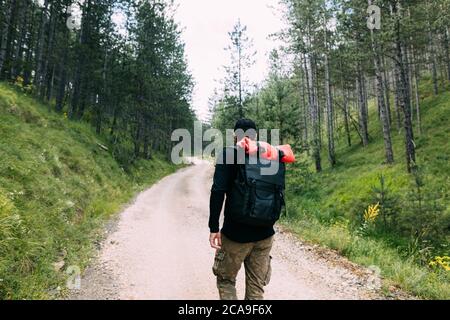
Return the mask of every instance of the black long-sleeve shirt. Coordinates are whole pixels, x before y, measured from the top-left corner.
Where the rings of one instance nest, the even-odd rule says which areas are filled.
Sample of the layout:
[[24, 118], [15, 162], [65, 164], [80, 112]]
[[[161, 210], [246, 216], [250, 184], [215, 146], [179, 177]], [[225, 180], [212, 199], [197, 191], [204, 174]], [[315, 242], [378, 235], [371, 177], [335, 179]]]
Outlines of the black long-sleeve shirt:
[[[220, 231], [219, 220], [223, 205], [227, 192], [231, 189], [233, 181], [236, 179], [238, 170], [237, 157], [237, 151], [233, 148], [225, 148], [218, 158], [216, 164], [210, 200], [210, 208], [209, 227], [211, 233], [216, 233]], [[258, 227], [242, 224], [232, 220], [225, 210], [224, 215], [224, 223], [221, 231], [226, 237], [235, 242], [244, 243], [254, 242], [263, 240], [273, 236], [275, 232], [273, 227]]]

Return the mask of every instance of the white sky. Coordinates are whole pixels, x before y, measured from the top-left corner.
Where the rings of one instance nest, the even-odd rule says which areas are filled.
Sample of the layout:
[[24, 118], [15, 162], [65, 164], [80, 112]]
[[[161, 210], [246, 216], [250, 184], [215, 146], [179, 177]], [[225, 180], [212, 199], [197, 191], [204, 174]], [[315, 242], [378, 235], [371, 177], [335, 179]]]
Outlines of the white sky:
[[223, 77], [223, 66], [229, 62], [229, 54], [223, 49], [229, 45], [229, 33], [235, 24], [239, 18], [242, 24], [247, 26], [247, 35], [253, 40], [254, 48], [257, 52], [256, 63], [248, 75], [249, 80], [253, 82], [262, 82], [268, 70], [268, 54], [270, 50], [280, 45], [272, 40], [268, 40], [268, 36], [281, 30], [283, 26], [282, 20], [278, 10], [279, 6], [278, 0], [176, 0], [178, 7], [175, 18], [183, 29], [183, 39], [186, 44], [186, 52], [188, 63], [196, 84], [193, 97], [194, 107], [200, 119], [204, 120], [208, 110], [208, 100], [213, 94], [214, 90], [218, 85], [217, 81]]

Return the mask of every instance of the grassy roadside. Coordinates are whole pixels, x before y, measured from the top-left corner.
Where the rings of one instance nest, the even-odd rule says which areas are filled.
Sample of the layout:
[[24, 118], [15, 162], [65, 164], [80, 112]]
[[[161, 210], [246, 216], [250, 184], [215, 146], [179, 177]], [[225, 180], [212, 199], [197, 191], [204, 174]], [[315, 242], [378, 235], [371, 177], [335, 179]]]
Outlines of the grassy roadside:
[[152, 161], [140, 160], [125, 171], [103, 146], [107, 144], [85, 123], [68, 121], [65, 116], [51, 112], [47, 107], [4, 83], [0, 83], [0, 299], [50, 299], [62, 287], [67, 277], [65, 272], [68, 266], [85, 267], [94, 249], [94, 242], [102, 225], [112, 214], [116, 213], [138, 192], [166, 175], [175, 171], [176, 167], [156, 155]]
[[424, 266], [419, 265], [412, 259], [406, 258], [394, 248], [379, 240], [361, 237], [351, 231], [347, 228], [339, 224], [328, 226], [312, 218], [302, 217], [298, 218], [284, 220], [283, 224], [286, 229], [291, 231], [307, 242], [321, 245], [335, 250], [352, 261], [363, 266], [380, 268], [383, 280], [382, 285], [382, 291], [388, 298], [393, 293], [389, 290], [393, 287], [401, 289], [420, 298], [427, 299], [449, 299], [450, 292], [449, 288], [448, 275], [443, 274], [443, 271], [435, 272]]
[[[373, 100], [370, 109], [370, 134], [372, 141], [365, 150], [359, 145], [357, 136], [352, 136], [354, 144], [350, 149], [346, 144], [344, 133], [340, 133], [337, 152], [339, 163], [334, 169], [328, 167], [326, 153], [323, 154], [324, 171], [319, 174], [313, 173], [311, 163], [302, 159], [288, 173], [287, 195], [289, 206], [289, 216], [282, 223], [306, 241], [319, 244], [334, 249], [359, 265], [380, 267], [386, 293], [391, 286], [396, 286], [421, 298], [430, 299], [450, 299], [450, 273], [443, 265], [431, 266], [430, 262], [438, 256], [449, 256], [450, 233], [449, 179], [450, 167], [449, 155], [450, 147], [449, 136], [450, 84], [446, 83], [446, 91], [435, 97], [432, 93], [431, 81], [427, 81], [422, 87], [422, 135], [416, 137], [417, 153], [423, 184], [421, 191], [423, 197], [419, 206], [414, 177], [406, 173], [404, 157], [404, 136], [394, 129], [392, 136], [396, 163], [390, 167], [384, 164], [384, 149], [381, 129]], [[363, 228], [364, 210], [380, 201], [381, 175], [385, 181], [384, 190], [386, 219], [381, 215], [367, 228]]]

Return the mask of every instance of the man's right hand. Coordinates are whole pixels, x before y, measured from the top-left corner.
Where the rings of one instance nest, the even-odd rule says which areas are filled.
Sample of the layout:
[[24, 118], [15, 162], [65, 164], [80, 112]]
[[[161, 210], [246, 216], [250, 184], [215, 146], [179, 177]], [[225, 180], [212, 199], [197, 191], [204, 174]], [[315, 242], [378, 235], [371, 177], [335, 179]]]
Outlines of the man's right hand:
[[220, 232], [218, 233], [211, 233], [210, 235], [210, 239], [209, 239], [211, 247], [214, 249], [221, 249], [222, 243], [221, 238], [221, 234]]

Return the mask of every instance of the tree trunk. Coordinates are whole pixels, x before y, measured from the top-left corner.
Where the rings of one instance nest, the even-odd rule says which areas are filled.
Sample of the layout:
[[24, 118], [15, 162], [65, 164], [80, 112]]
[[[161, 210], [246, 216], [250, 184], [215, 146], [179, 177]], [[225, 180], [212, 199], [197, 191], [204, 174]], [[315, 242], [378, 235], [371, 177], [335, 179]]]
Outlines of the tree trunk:
[[47, 14], [48, 10], [49, 0], [45, 0], [44, 6], [41, 13], [41, 20], [39, 26], [39, 33], [37, 41], [36, 52], [35, 54], [36, 60], [34, 84], [37, 88], [41, 87], [43, 80], [42, 68], [43, 64], [43, 52], [45, 43], [44, 38], [45, 40], [45, 31], [47, 23]]
[[80, 46], [77, 59], [77, 62], [73, 84], [73, 92], [70, 110], [69, 113], [69, 117], [73, 118], [80, 117], [84, 111], [85, 97], [82, 96], [86, 94], [83, 89], [85, 85], [84, 80], [85, 64], [87, 63], [84, 51], [85, 51], [85, 44], [87, 40], [88, 27], [87, 27], [89, 16], [88, 18], [90, 7], [90, 1], [86, 1], [84, 5], [82, 15], [81, 28], [79, 36], [79, 46]]
[[412, 100], [413, 94], [413, 77], [412, 70], [411, 55], [408, 49], [408, 47], [404, 46], [403, 49], [405, 60], [405, 64], [408, 80], [408, 94], [411, 100], [410, 107], [411, 122], [413, 121], [414, 113], [414, 105]]
[[362, 142], [364, 147], [368, 146], [369, 142], [368, 127], [368, 118], [365, 100], [364, 87], [363, 81], [364, 83], [361, 67], [359, 62], [357, 67], [358, 71], [356, 82], [357, 94], [358, 100], [359, 118], [359, 122], [360, 130], [362, 138]]
[[302, 107], [302, 125], [303, 129], [302, 136], [303, 140], [301, 145], [304, 147], [308, 145], [309, 134], [308, 131], [308, 126], [307, 107], [306, 96], [306, 92], [305, 85], [306, 87], [305, 73], [304, 71], [302, 72], [300, 67], [301, 79], [301, 87]]
[[54, 2], [51, 6], [50, 16], [50, 20], [48, 24], [48, 37], [47, 46], [45, 52], [45, 59], [43, 59], [43, 63], [41, 73], [44, 81], [41, 82], [40, 92], [41, 99], [45, 99], [50, 100], [52, 88], [54, 71], [53, 67], [51, 64], [53, 59], [54, 43], [55, 31], [56, 17], [55, 17], [57, 13], [55, 7]]
[[413, 93], [415, 98], [416, 114], [417, 124], [418, 134], [420, 135], [422, 134], [421, 115], [420, 106], [419, 85], [419, 80], [417, 61], [414, 46], [411, 46], [412, 64], [411, 62], [412, 74], [412, 81], [414, 89], [412, 95]]
[[333, 101], [333, 96], [331, 80], [330, 71], [330, 67], [328, 53], [328, 37], [326, 24], [326, 19], [324, 19], [324, 43], [326, 51], [324, 55], [325, 81], [326, 106], [327, 120], [327, 129], [328, 151], [328, 157], [331, 167], [333, 167], [337, 164], [335, 149], [334, 133], [335, 123], [335, 119]]
[[437, 61], [434, 43], [433, 35], [431, 31], [431, 29], [428, 33], [431, 59], [431, 63], [432, 75], [433, 83], [434, 95], [438, 95], [439, 91], [438, 83], [437, 68]]
[[403, 47], [402, 43], [400, 17], [395, 6], [393, 10], [396, 17], [395, 30], [395, 39], [396, 55], [395, 62], [398, 69], [399, 79], [398, 94], [400, 107], [404, 115], [405, 147], [406, 163], [408, 172], [411, 173], [416, 165], [415, 146], [413, 129], [410, 112], [410, 106], [411, 100], [409, 95], [408, 82], [408, 77], [405, 62], [405, 57], [403, 51]]
[[322, 147], [322, 143], [323, 139], [322, 134], [323, 134], [322, 127], [322, 117], [323, 119], [322, 113], [324, 110], [319, 106], [321, 105], [320, 94], [318, 88], [320, 88], [319, 82], [319, 78], [317, 72], [317, 62], [316, 55], [312, 53], [312, 89], [316, 111], [317, 117], [318, 142], [318, 146], [319, 154]]
[[394, 74], [395, 94], [395, 110], [396, 116], [397, 130], [400, 131], [402, 127], [401, 109], [400, 104], [399, 89], [400, 83], [399, 85], [400, 79], [399, 69], [397, 65], [395, 65], [394, 70]]
[[443, 33], [444, 35], [444, 42], [445, 58], [447, 69], [447, 78], [450, 82], [450, 53], [449, 36], [450, 38], [449, 32], [449, 28], [447, 27], [445, 27], [445, 29]]
[[141, 134], [142, 130], [140, 116], [139, 114], [136, 114], [136, 126], [134, 140], [133, 139], [134, 147], [134, 154], [137, 159], [140, 155], [141, 141]]
[[117, 125], [118, 111], [118, 106], [114, 104], [113, 107], [113, 118], [110, 130], [110, 136], [113, 136], [115, 133]]
[[392, 117], [391, 104], [390, 95], [391, 97], [390, 90], [390, 86], [389, 77], [387, 71], [385, 59], [383, 56], [383, 75], [384, 79], [383, 84], [384, 82], [384, 87], [386, 103], [386, 108], [388, 113], [388, 117], [390, 126], [392, 126]]
[[[349, 97], [350, 94], [347, 89], [345, 85], [344, 77], [343, 76], [344, 73], [341, 67], [340, 72], [341, 76], [340, 77], [340, 84], [342, 89], [343, 101], [343, 108], [342, 108], [344, 119], [344, 124], [346, 135], [348, 148], [352, 146], [352, 144], [349, 119], [350, 114]], [[341, 64], [342, 66], [342, 60], [341, 62], [340, 60]]]
[[18, 9], [19, 5], [17, 0], [12, 0], [11, 2], [10, 9], [7, 15], [8, 19], [6, 20], [7, 26], [6, 31], [6, 36], [4, 48], [2, 48], [0, 67], [0, 75], [3, 79], [10, 80], [12, 76], [11, 72], [11, 68], [13, 64], [13, 51], [15, 38], [16, 28], [16, 22], [18, 13]]
[[4, 62], [6, 50], [7, 33], [9, 17], [11, 16], [11, 7], [8, 0], [0, 0], [1, 5], [4, 10], [5, 11], [1, 12], [0, 29], [0, 78], [2, 73]]
[[238, 47], [238, 73], [239, 97], [239, 116], [241, 119], [244, 118], [243, 105], [243, 101], [242, 82], [242, 58], [241, 45], [239, 42]]
[[351, 134], [350, 132], [349, 121], [349, 106], [348, 95], [345, 89], [343, 91], [344, 112], [344, 122], [347, 139], [348, 148], [352, 146]]
[[22, 72], [24, 64], [23, 56], [24, 48], [23, 44], [25, 43], [28, 24], [28, 9], [29, 1], [25, 0], [22, 8], [20, 8], [20, 16], [21, 14], [20, 20], [21, 22], [19, 28], [19, 38], [17, 42], [16, 50], [14, 55], [15, 59], [12, 63], [11, 75], [13, 79], [17, 79], [17, 78]]
[[61, 112], [64, 107], [64, 101], [66, 93], [67, 80], [68, 74], [67, 70], [68, 66], [69, 54], [69, 40], [68, 42], [69, 33], [68, 28], [65, 28], [63, 34], [64, 38], [63, 47], [64, 45], [63, 52], [63, 56], [61, 60], [60, 60], [58, 81], [58, 87], [56, 95], [56, 106], [55, 108], [57, 112]]
[[[31, 78], [33, 70], [33, 57], [34, 51], [35, 29], [35, 15], [30, 13], [27, 29], [28, 29], [28, 33], [26, 41], [26, 47], [25, 62], [23, 68], [24, 87], [31, 84]], [[35, 6], [32, 1], [30, 10], [33, 12], [35, 11]]]
[[65, 66], [64, 62], [67, 62], [67, 56], [65, 53], [63, 60], [63, 64], [60, 67], [60, 71], [58, 87], [56, 99], [56, 107], [55, 107], [57, 112], [61, 112], [63, 110], [64, 106], [64, 101], [66, 89], [67, 79], [67, 75], [66, 64]]
[[[394, 161], [394, 157], [392, 145], [390, 128], [388, 112], [386, 107], [384, 91], [383, 78], [381, 67], [381, 63], [380, 54], [373, 30], [371, 30], [371, 38], [372, 50], [374, 61], [375, 70], [376, 76], [376, 88], [377, 94], [378, 108], [380, 112], [380, 117], [382, 128], [385, 150], [386, 163], [391, 165]], [[371, 5], [371, 0], [369, 0], [369, 5]]]
[[310, 116], [312, 124], [312, 139], [311, 143], [312, 149], [312, 153], [314, 160], [317, 173], [318, 172], [322, 171], [320, 150], [319, 143], [319, 137], [320, 133], [318, 117], [318, 111], [314, 89], [314, 78], [313, 63], [311, 57], [307, 56], [305, 59], [305, 70], [307, 83], [309, 103], [310, 108]]
[[150, 151], [150, 138], [151, 134], [150, 132], [151, 128], [150, 126], [149, 119], [145, 118], [144, 123], [145, 124], [144, 129], [144, 136], [143, 151], [143, 155], [145, 159], [150, 159], [151, 156]]
[[328, 156], [330, 164], [332, 167], [336, 165], [335, 143], [334, 140], [334, 113], [332, 92], [330, 74], [328, 56], [328, 54], [325, 54], [325, 59], [324, 63], [325, 67], [325, 78], [326, 96], [327, 104], [326, 102], [327, 110], [327, 127], [328, 149]]
[[53, 96], [53, 92], [55, 77], [55, 73], [56, 71], [53, 65], [52, 65], [50, 69], [47, 71], [46, 84], [44, 90], [44, 98], [47, 100], [45, 101], [50, 101]]

